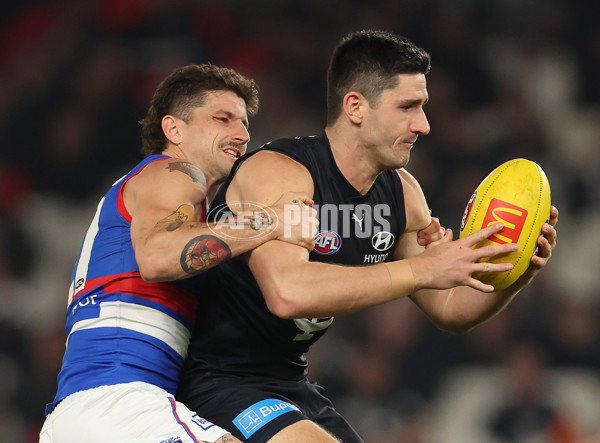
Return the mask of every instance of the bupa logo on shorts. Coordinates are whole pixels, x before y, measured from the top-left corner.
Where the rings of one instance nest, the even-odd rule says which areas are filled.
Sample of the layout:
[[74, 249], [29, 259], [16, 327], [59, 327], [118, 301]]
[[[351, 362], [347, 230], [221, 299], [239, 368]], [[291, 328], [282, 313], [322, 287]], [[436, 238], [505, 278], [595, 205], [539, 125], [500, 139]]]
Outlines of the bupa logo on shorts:
[[316, 236], [315, 241], [314, 251], [322, 255], [330, 255], [338, 251], [341, 246], [342, 240], [340, 235], [333, 231], [326, 230], [322, 231], [319, 231]]
[[234, 418], [233, 423], [247, 439], [265, 425], [274, 419], [288, 412], [300, 410], [295, 405], [281, 400], [273, 399], [266, 399], [256, 403], [246, 409], [236, 417]]
[[181, 437], [177, 436], [175, 437], [170, 437], [169, 439], [163, 440], [159, 443], [182, 443], [182, 441]]

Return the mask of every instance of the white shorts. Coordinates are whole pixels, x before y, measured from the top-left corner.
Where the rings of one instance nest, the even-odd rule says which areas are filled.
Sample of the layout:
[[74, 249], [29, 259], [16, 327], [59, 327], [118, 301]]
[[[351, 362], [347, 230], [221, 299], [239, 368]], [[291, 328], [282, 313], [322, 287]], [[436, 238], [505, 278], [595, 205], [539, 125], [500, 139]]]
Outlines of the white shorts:
[[40, 443], [112, 443], [121, 442], [168, 443], [213, 442], [229, 432], [201, 418], [163, 389], [142, 382], [103, 386], [75, 393], [62, 400], [56, 407], [52, 413], [47, 416], [40, 434]]

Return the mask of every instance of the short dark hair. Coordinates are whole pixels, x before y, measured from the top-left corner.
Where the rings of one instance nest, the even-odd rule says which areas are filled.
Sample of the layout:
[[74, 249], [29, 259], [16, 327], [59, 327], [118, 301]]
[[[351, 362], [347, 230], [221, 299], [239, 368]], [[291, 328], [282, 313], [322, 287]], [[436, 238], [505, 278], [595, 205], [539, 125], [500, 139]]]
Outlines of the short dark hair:
[[371, 105], [375, 105], [381, 94], [385, 90], [397, 87], [397, 74], [428, 74], [430, 67], [430, 55], [425, 51], [406, 38], [389, 32], [373, 30], [363, 30], [348, 35], [342, 39], [333, 52], [328, 71], [327, 80], [327, 125], [335, 122], [341, 114], [343, 97], [350, 91], [361, 92]]
[[144, 155], [160, 154], [166, 147], [167, 140], [162, 128], [162, 120], [165, 115], [172, 115], [187, 122], [191, 119], [193, 110], [198, 107], [203, 106], [208, 92], [224, 90], [234, 92], [245, 101], [248, 115], [254, 115], [258, 110], [258, 91], [254, 81], [231, 69], [208, 64], [197, 65], [192, 64], [177, 68], [159, 84], [152, 98], [146, 115], [141, 122], [142, 151]]

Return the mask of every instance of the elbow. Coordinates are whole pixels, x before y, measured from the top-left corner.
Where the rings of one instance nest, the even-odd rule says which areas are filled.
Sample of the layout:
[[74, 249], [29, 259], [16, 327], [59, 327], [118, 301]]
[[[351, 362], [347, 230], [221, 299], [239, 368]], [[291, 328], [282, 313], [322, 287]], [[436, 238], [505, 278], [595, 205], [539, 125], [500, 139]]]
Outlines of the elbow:
[[151, 283], [165, 281], [169, 281], [173, 279], [169, 272], [166, 261], [158, 257], [147, 256], [142, 260], [138, 259], [137, 262], [141, 278], [145, 281]]
[[[261, 246], [250, 254], [248, 262], [251, 270], [259, 286], [267, 307], [272, 314], [282, 319], [313, 318], [309, 313], [318, 305], [318, 297], [313, 287], [310, 271], [312, 267], [307, 267], [308, 261], [308, 253], [302, 247], [302, 254], [299, 258], [296, 251], [290, 258], [278, 261], [270, 259], [270, 256], [265, 254], [266, 259], [260, 259], [260, 255], [263, 250]], [[267, 242], [264, 246], [269, 246], [272, 242]], [[255, 260], [258, 255], [259, 259]]]
[[267, 305], [270, 312], [276, 316], [282, 319], [292, 319], [301, 317], [301, 316], [294, 307], [287, 303], [278, 300], [275, 302], [268, 302]]
[[140, 275], [142, 279], [146, 282], [150, 283], [154, 283], [164, 281], [168, 281], [169, 279], [165, 277], [164, 273], [156, 267], [140, 267]]
[[294, 289], [285, 285], [272, 285], [272, 286], [262, 291], [267, 306], [270, 312], [276, 316], [283, 319], [303, 318], [307, 316], [304, 314], [305, 308], [298, 304], [297, 300], [299, 300], [298, 295]]
[[154, 272], [143, 272], [140, 268], [140, 275], [142, 279], [146, 282], [151, 283], [155, 283], [169, 280], [167, 279], [162, 277], [160, 273]]

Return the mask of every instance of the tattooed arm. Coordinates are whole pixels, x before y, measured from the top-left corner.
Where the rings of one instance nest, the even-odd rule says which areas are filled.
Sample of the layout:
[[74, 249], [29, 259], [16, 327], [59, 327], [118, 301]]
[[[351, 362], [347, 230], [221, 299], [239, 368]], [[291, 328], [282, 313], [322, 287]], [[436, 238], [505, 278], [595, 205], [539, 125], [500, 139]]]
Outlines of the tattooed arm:
[[282, 197], [279, 202], [269, 207], [260, 208], [250, 216], [228, 218], [226, 223], [215, 225], [200, 221], [203, 203], [207, 195], [206, 181], [203, 172], [191, 163], [175, 159], [168, 159], [150, 164], [125, 184], [123, 192], [123, 201], [131, 217], [131, 238], [142, 277], [148, 281], [168, 281], [191, 277], [230, 258], [248, 251], [272, 239], [282, 239], [311, 249], [316, 226], [312, 226], [316, 219], [310, 217], [305, 220], [309, 225], [303, 230], [301, 225], [284, 230], [283, 221], [283, 205], [303, 198], [290, 194]]

